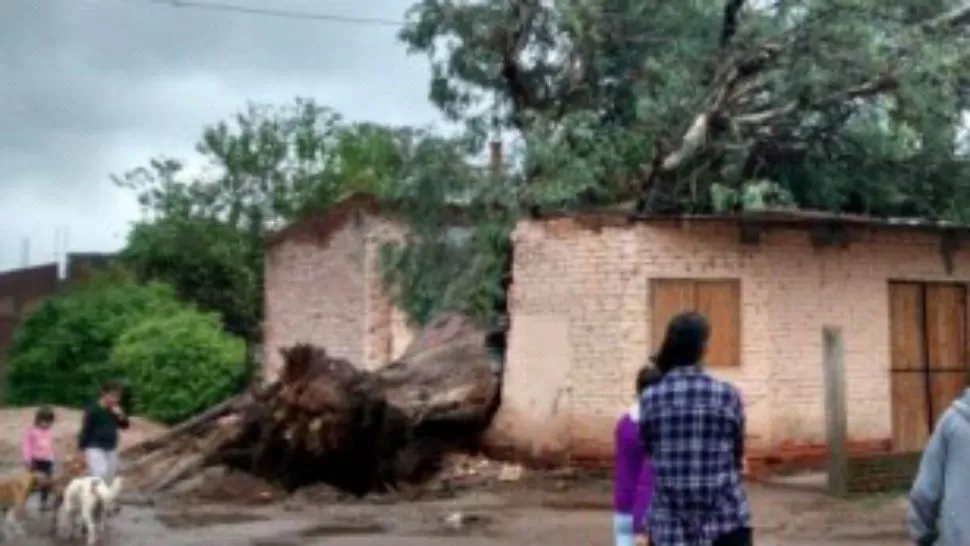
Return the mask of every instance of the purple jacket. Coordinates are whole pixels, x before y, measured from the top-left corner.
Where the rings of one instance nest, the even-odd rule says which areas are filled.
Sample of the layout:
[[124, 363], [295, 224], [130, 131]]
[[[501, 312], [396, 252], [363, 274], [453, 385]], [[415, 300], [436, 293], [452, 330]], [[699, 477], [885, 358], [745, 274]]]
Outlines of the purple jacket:
[[616, 424], [615, 433], [614, 498], [614, 512], [634, 515], [634, 532], [643, 533], [653, 494], [654, 473], [651, 462], [644, 449], [640, 439], [638, 422], [639, 413], [636, 407], [623, 414]]

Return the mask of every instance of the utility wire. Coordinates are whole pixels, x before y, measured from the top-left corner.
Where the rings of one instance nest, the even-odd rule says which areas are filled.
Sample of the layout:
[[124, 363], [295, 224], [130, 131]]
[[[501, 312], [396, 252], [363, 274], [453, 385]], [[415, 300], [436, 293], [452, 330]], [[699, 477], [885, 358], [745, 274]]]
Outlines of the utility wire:
[[[366, 26], [378, 26], [399, 28], [406, 25], [406, 21], [388, 18], [347, 16], [330, 13], [298, 10], [288, 10], [249, 6], [217, 1], [193, 0], [125, 0], [129, 4], [138, 1], [147, 4], [152, 4], [171, 8], [270, 17], [295, 20], [327, 22], [331, 23]], [[630, 44], [664, 44], [668, 45], [675, 42], [677, 38], [649, 33], [651, 34], [636, 34], [624, 37], [624, 41]], [[609, 18], [611, 14], [606, 13], [607, 32], [611, 32]]]
[[[128, 4], [137, 1], [172, 8], [237, 14], [280, 18], [294, 20], [314, 21], [353, 25], [393, 27], [399, 28], [406, 25], [406, 21], [386, 18], [345, 16], [331, 13], [297, 10], [285, 10], [281, 9], [247, 6], [218, 1], [192, 0], [127, 0]], [[625, 37], [624, 41], [630, 44], [661, 44], [669, 45], [676, 42], [677, 38], [653, 33], [647, 34], [635, 34]], [[612, 14], [606, 13], [607, 32], [611, 32], [609, 19]]]
[[400, 27], [404, 25], [404, 21], [382, 18], [344, 16], [330, 13], [253, 7], [221, 2], [213, 2], [194, 0], [141, 0], [149, 3], [176, 8], [243, 14], [311, 21], [324, 21], [333, 23], [377, 26]]

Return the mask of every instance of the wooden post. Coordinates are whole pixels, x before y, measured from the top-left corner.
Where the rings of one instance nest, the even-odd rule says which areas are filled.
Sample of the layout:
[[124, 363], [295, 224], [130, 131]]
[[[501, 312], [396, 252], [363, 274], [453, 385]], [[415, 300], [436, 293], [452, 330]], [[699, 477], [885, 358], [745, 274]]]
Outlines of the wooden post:
[[828, 484], [830, 492], [838, 496], [848, 495], [848, 468], [847, 423], [844, 359], [844, 347], [841, 327], [824, 326], [822, 332], [823, 340], [826, 424], [827, 432], [827, 442], [829, 447]]

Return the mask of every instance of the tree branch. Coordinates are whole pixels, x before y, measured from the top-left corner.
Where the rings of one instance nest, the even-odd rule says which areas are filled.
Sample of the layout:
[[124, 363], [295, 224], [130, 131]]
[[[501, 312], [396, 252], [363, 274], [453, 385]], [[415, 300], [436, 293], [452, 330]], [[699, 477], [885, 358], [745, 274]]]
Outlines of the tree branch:
[[[696, 116], [681, 138], [678, 146], [665, 151], [662, 157], [654, 157], [649, 165], [643, 168], [639, 177], [641, 191], [654, 193], [651, 187], [661, 174], [675, 170], [705, 149], [711, 140], [712, 120], [728, 120], [730, 124], [746, 126], [751, 129], [764, 128], [800, 111], [815, 110], [855, 99], [876, 96], [896, 88], [898, 80], [892, 72], [882, 74], [852, 86], [834, 91], [816, 100], [793, 101], [782, 106], [745, 115], [727, 116], [724, 112], [761, 88], [755, 77], [766, 70], [782, 51], [783, 45], [775, 43], [763, 44], [753, 55], [740, 59], [729, 60], [721, 73], [717, 90], [709, 106]], [[956, 30], [970, 24], [970, 4], [917, 24], [911, 28], [912, 33], [933, 33]], [[728, 0], [725, 10], [725, 19], [722, 31], [722, 44], [726, 35], [728, 42], [736, 29], [734, 5], [744, 3], [737, 0]], [[647, 196], [641, 194], [638, 199], [638, 211], [649, 205]], [[790, 38], [787, 47], [793, 43]]]
[[505, 36], [505, 42], [502, 54], [502, 67], [501, 74], [508, 87], [514, 110], [512, 117], [513, 124], [520, 130], [524, 129], [526, 111], [537, 106], [537, 99], [526, 82], [520, 62], [520, 56], [528, 43], [530, 32], [539, 6], [537, 0], [519, 0], [514, 3], [511, 19], [515, 21]]
[[734, 116], [731, 121], [737, 125], [759, 126], [770, 124], [799, 110], [818, 110], [827, 106], [845, 102], [851, 100], [875, 96], [898, 88], [898, 81], [891, 75], [887, 74], [877, 78], [852, 87], [839, 90], [817, 100], [808, 102], [792, 101], [785, 105], [780, 107], [744, 115]]
[[737, 32], [739, 24], [740, 12], [744, 6], [745, 0], [727, 0], [725, 4], [723, 12], [722, 27], [720, 36], [719, 45], [722, 50], [726, 48]]

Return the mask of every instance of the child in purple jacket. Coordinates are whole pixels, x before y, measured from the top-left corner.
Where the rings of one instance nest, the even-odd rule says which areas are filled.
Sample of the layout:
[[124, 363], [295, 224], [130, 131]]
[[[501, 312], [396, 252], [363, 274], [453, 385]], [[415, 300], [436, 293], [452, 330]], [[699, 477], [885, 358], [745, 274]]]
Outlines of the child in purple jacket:
[[646, 365], [638, 373], [635, 386], [637, 402], [619, 418], [615, 430], [614, 503], [614, 530], [616, 546], [635, 546], [638, 536], [646, 536], [645, 525], [653, 493], [653, 468], [640, 440], [639, 424], [639, 397], [643, 390], [659, 381], [662, 374], [655, 368]]

